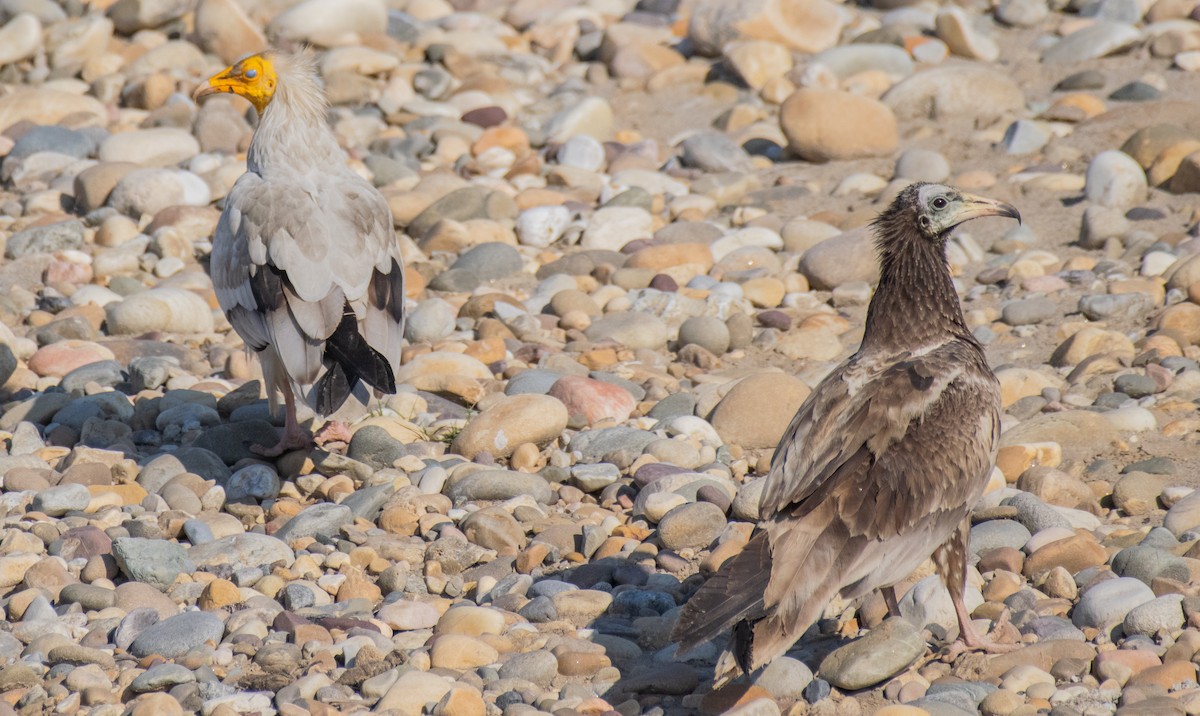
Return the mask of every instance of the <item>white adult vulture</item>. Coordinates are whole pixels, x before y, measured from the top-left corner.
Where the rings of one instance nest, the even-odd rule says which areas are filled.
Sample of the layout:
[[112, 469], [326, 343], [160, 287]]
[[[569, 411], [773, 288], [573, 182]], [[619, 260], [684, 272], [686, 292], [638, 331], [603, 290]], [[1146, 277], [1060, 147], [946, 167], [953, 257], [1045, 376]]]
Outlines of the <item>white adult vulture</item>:
[[285, 430], [276, 446], [255, 446], [256, 453], [271, 456], [310, 444], [312, 437], [297, 421], [297, 395], [319, 415], [332, 415], [362, 382], [384, 393], [394, 393], [402, 343], [404, 286], [401, 256], [388, 204], [378, 190], [352, 170], [326, 119], [328, 104], [310, 55], [270, 51], [248, 56], [208, 80], [195, 91], [195, 99], [221, 92], [241, 95], [254, 105], [260, 118], [247, 154], [247, 169], [229, 193], [214, 236], [210, 268], [217, 299], [235, 331], [260, 358], [273, 412], [281, 394], [286, 412]]

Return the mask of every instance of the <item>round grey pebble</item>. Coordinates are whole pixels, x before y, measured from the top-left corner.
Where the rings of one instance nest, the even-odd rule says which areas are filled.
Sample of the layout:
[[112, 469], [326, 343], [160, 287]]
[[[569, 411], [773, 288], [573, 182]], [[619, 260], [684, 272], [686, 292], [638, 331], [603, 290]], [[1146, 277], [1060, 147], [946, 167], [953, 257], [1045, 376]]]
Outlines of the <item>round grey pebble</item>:
[[685, 320], [679, 330], [679, 343], [680, 347], [687, 345], [697, 345], [716, 355], [722, 355], [728, 351], [731, 341], [731, 333], [725, 322], [710, 316], [693, 316]]
[[1178, 594], [1169, 594], [1154, 599], [1131, 609], [1123, 621], [1123, 630], [1127, 636], [1139, 634], [1152, 637], [1161, 631], [1177, 631], [1183, 626], [1185, 618], [1182, 607], [1183, 596]]
[[65, 484], [55, 486], [38, 492], [34, 497], [31, 507], [34, 511], [41, 512], [52, 517], [59, 517], [73, 511], [80, 511], [87, 507], [91, 499], [91, 495], [86, 486], [79, 484]]
[[348, 448], [348, 454], [350, 458], [364, 463], [376, 469], [392, 468], [395, 461], [405, 457], [407, 451], [402, 443], [381, 427], [375, 426], [368, 426], [355, 431]]
[[442, 298], [432, 297], [421, 302], [405, 319], [405, 337], [412, 343], [435, 342], [444, 338], [454, 331], [457, 314], [455, 308]]
[[328, 538], [336, 536], [343, 525], [350, 524], [354, 519], [352, 511], [347, 506], [331, 503], [318, 503], [306, 508], [287, 521], [274, 535], [279, 540], [287, 542], [305, 537]]
[[1134, 374], [1126, 374], [1117, 378], [1114, 384], [1114, 388], [1121, 393], [1135, 399], [1145, 397], [1153, 394], [1158, 391], [1157, 385], [1153, 379], [1146, 375]]
[[1055, 316], [1057, 312], [1056, 304], [1048, 298], [1034, 298], [1017, 300], [1008, 303], [1003, 307], [1001, 317], [1003, 322], [1012, 326], [1032, 325], [1044, 322]]
[[484, 281], [502, 278], [519, 272], [524, 264], [520, 254], [513, 246], [497, 242], [487, 242], [473, 247], [464, 252], [451, 266], [451, 270], [460, 270], [469, 271]]
[[1031, 538], [1031, 531], [1021, 523], [1014, 520], [1001, 519], [984, 521], [971, 527], [970, 540], [970, 549], [978, 555], [999, 547], [1009, 547], [1020, 550]]
[[1071, 614], [1073, 623], [1080, 628], [1090, 627], [1100, 629], [1106, 629], [1122, 623], [1127, 615], [1132, 609], [1156, 598], [1149, 586], [1136, 579], [1122, 577], [1102, 581], [1093, 585], [1085, 591]]
[[528, 681], [542, 687], [549, 686], [557, 675], [558, 665], [556, 657], [547, 650], [540, 649], [535, 651], [510, 656], [500, 667], [499, 674], [502, 679], [519, 679]]
[[667, 513], [658, 524], [659, 538], [667, 549], [676, 550], [687, 548], [699, 548], [708, 547], [724, 529], [726, 521], [724, 511], [718, 506], [708, 502], [697, 502], [678, 506]]
[[894, 178], [930, 182], [944, 182], [950, 175], [951, 167], [943, 155], [936, 151], [921, 149], [909, 149], [901, 154], [895, 165]]
[[748, 172], [753, 170], [754, 166], [751, 158], [744, 149], [726, 135], [719, 132], [709, 130], [695, 133], [682, 142], [682, 161], [685, 166], [693, 167], [709, 172]]
[[141, 632], [129, 647], [130, 653], [140, 658], [154, 654], [158, 654], [168, 659], [182, 656], [192, 649], [203, 644], [207, 641], [219, 642], [224, 631], [224, 624], [216, 615], [208, 612], [194, 611], [179, 614], [160, 621]]

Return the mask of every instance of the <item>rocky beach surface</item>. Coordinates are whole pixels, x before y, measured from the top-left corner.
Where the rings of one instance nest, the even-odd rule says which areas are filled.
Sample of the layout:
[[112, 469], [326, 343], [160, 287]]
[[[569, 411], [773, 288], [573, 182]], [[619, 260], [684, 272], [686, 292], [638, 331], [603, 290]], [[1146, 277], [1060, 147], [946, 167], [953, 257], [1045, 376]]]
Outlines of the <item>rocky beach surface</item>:
[[[402, 716], [907, 714], [1200, 714], [1200, 7], [1192, 0], [1016, 0], [947, 2], [791, 0], [0, 0], [0, 715], [393, 714]], [[937, 181], [1016, 204], [1025, 222], [973, 221], [950, 241], [949, 258], [968, 320], [1002, 382], [1005, 430], [992, 481], [973, 518], [968, 604], [981, 630], [1021, 648], [999, 656], [940, 653], [957, 628], [948, 596], [928, 566], [897, 587], [903, 617], [888, 620], [881, 596], [834, 605], [793, 651], [745, 681], [712, 690], [713, 644], [681, 658], [668, 637], [682, 603], [750, 537], [769, 457], [792, 415], [821, 377], [856, 348], [877, 272], [868, 224], [904, 185]], [[312, 45], [333, 106], [329, 118], [356, 169], [386, 195], [406, 257], [407, 339], [399, 394], [341, 411], [353, 437], [262, 461], [246, 447], [275, 437], [258, 369], [218, 309], [206, 268], [221, 201], [243, 170], [255, 112], [236, 96], [189, 99], [198, 83], [243, 54], [269, 46]]]

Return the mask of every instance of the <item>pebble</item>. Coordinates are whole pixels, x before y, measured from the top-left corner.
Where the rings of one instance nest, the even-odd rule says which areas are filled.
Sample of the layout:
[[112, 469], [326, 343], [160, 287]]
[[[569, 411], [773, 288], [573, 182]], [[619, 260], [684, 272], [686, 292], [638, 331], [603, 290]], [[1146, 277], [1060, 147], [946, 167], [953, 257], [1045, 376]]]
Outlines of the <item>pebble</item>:
[[1079, 602], [1072, 612], [1072, 621], [1076, 626], [1107, 630], [1118, 624], [1122, 623], [1131, 610], [1154, 599], [1155, 595], [1146, 584], [1136, 579], [1124, 577], [1099, 582], [1083, 591]]
[[1080, 62], [1105, 56], [1120, 51], [1141, 39], [1141, 35], [1136, 28], [1124, 23], [1107, 20], [1100, 20], [1074, 32], [1059, 40], [1045, 51], [1042, 56], [1043, 62], [1051, 64]]
[[898, 145], [896, 118], [887, 106], [873, 99], [835, 90], [799, 89], [783, 103], [780, 112], [780, 125], [792, 151], [803, 159], [820, 162], [886, 155], [894, 151]]
[[155, 654], [171, 659], [185, 655], [194, 648], [208, 641], [219, 642], [224, 630], [224, 625], [219, 617], [207, 612], [185, 612], [162, 620], [142, 630], [129, 646], [130, 653], [141, 658]]
[[821, 661], [820, 672], [822, 677], [835, 687], [848, 690], [857, 690], [878, 684], [901, 671], [925, 651], [925, 644], [918, 631], [907, 620], [892, 618], [871, 630], [866, 636], [836, 649]]
[[1086, 198], [1096, 205], [1112, 207], [1127, 207], [1138, 203], [1145, 197], [1147, 182], [1144, 172], [1132, 158], [1120, 151], [1111, 150], [1099, 153], [1091, 162], [1088, 167], [1085, 191]]
[[703, 548], [708, 546], [720, 533], [724, 528], [724, 510], [710, 502], [697, 502], [678, 506], [666, 513], [658, 523], [659, 536], [665, 548], [676, 550], [688, 548]]

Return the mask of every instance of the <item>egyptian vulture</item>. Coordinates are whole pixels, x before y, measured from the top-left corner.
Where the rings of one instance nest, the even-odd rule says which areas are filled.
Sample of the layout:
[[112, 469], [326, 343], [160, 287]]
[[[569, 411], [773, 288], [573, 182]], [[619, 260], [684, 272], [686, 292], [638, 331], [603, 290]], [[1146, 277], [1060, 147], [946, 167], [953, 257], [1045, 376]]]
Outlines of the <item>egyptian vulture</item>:
[[881, 269], [880, 280], [869, 307], [861, 347], [818, 385], [794, 416], [774, 454], [760, 504], [761, 524], [742, 552], [727, 561], [687, 602], [673, 632], [683, 653], [733, 627], [732, 639], [717, 664], [716, 683], [753, 671], [781, 655], [817, 620], [835, 594], [851, 600], [881, 588], [892, 616], [899, 615], [893, 585], [907, 577], [931, 556], [953, 599], [962, 641], [969, 648], [1000, 649], [977, 634], [964, 604], [970, 510], [986, 487], [1000, 428], [1000, 391], [981, 346], [965, 323], [946, 260], [945, 245], [951, 231], [966, 220], [986, 216], [1021, 217], [1012, 206], [934, 184], [918, 183], [905, 188], [873, 224]]
[[244, 96], [258, 111], [259, 121], [247, 153], [247, 169], [230, 191], [214, 235], [210, 269], [218, 302], [237, 334], [259, 356], [273, 412], [282, 394], [286, 427], [276, 446], [256, 446], [256, 451], [268, 456], [309, 445], [311, 437], [297, 422], [297, 395], [319, 415], [332, 415], [362, 382], [384, 393], [394, 393], [403, 333], [404, 284], [401, 257], [388, 204], [379, 191], [352, 170], [327, 121], [327, 101], [310, 55], [270, 51], [246, 57], [200, 85], [194, 98], [225, 92]]

